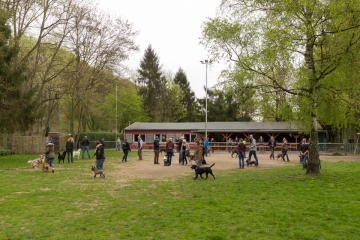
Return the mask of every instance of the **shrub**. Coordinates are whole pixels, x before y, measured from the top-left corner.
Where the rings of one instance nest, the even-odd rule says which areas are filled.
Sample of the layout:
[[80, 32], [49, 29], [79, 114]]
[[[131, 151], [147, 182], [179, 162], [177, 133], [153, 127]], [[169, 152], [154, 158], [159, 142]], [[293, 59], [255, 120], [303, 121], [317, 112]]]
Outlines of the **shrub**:
[[336, 152], [331, 155], [335, 156], [342, 156], [342, 152]]
[[13, 154], [13, 152], [11, 150], [7, 149], [0, 149], [0, 156], [5, 156]]

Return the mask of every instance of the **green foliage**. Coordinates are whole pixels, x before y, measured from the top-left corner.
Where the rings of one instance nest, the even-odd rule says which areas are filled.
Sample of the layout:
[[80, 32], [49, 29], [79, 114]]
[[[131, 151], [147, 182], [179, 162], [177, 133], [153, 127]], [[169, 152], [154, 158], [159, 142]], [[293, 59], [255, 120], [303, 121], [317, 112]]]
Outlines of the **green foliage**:
[[166, 101], [163, 102], [163, 119], [161, 119], [165, 122], [177, 122], [184, 118], [186, 115], [186, 109], [185, 109], [183, 104], [182, 103], [184, 98], [184, 94], [182, 89], [171, 79], [166, 80], [165, 93], [165, 97]]
[[13, 154], [14, 154], [11, 150], [7, 149], [0, 149], [0, 156], [7, 156]]
[[[0, 209], [2, 220], [0, 224], [0, 239], [66, 239], [70, 238], [85, 239], [243, 239], [358, 239], [360, 198], [358, 193], [360, 162], [322, 162], [323, 174], [315, 176], [304, 176], [299, 169], [299, 165], [276, 168], [261, 168], [245, 170], [214, 170], [217, 180], [192, 180], [193, 172], [189, 170], [187, 176], [173, 176], [173, 181], [162, 179], [136, 179], [138, 171], [133, 171], [130, 178], [120, 173], [124, 168], [120, 160], [121, 154], [105, 150], [106, 158], [104, 165], [107, 174], [105, 179], [93, 179], [93, 173], [89, 170], [94, 161], [80, 160], [72, 164], [55, 164], [55, 173], [42, 173], [40, 169], [33, 169], [25, 162], [39, 156], [31, 155], [15, 155], [0, 159], [0, 173], [3, 177], [0, 192], [2, 199]], [[136, 152], [130, 152], [128, 165], [132, 169], [136, 160]], [[42, 224], [49, 221], [49, 216], [53, 225], [49, 226]], [[141, 164], [153, 164], [149, 161]], [[99, 231], [99, 226], [106, 226]], [[24, 227], [27, 231], [19, 231]]]
[[185, 116], [178, 121], [182, 122], [192, 122], [196, 121], [197, 117], [197, 100], [195, 96], [195, 94], [191, 89], [190, 84], [187, 78], [185, 71], [181, 68], [179, 68], [175, 75], [174, 80], [174, 81], [182, 90], [183, 94], [183, 98], [181, 102], [186, 112]]
[[26, 85], [29, 73], [27, 70], [26, 62], [20, 62], [18, 58], [19, 49], [18, 42], [11, 41], [11, 32], [10, 28], [7, 24], [8, 16], [7, 12], [0, 8], [0, 108], [1, 112], [0, 117], [0, 131], [7, 133], [13, 133], [17, 131], [24, 132], [35, 122], [35, 111], [36, 101], [33, 97], [34, 91], [29, 85]]
[[151, 121], [155, 122], [161, 120], [161, 104], [164, 100], [162, 93], [165, 89], [165, 80], [162, 76], [161, 67], [159, 62], [159, 58], [151, 46], [150, 44], [145, 51], [143, 58], [140, 63], [140, 67], [137, 71], [140, 76], [140, 78], [136, 80], [139, 84], [139, 95], [143, 98], [144, 108], [146, 113], [149, 117]]

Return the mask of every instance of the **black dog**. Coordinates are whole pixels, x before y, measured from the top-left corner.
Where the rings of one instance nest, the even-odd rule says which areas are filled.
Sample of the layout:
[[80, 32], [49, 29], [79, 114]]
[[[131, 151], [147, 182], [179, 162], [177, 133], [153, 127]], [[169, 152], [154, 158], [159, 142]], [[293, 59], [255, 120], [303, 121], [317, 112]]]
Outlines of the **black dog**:
[[196, 173], [196, 177], [195, 175], [194, 180], [197, 179], [197, 178], [200, 173], [200, 176], [203, 180], [202, 174], [206, 173], [206, 176], [205, 181], [208, 177], [208, 174], [211, 174], [214, 178], [215, 180], [215, 176], [213, 175], [211, 167], [215, 165], [215, 163], [213, 164], [209, 167], [197, 167], [196, 165], [192, 165], [191, 168], [192, 169], [194, 169]]
[[59, 165], [62, 159], [63, 163], [64, 163], [65, 158], [66, 154], [66, 151], [64, 151], [61, 155], [59, 151], [58, 156], [58, 161]]

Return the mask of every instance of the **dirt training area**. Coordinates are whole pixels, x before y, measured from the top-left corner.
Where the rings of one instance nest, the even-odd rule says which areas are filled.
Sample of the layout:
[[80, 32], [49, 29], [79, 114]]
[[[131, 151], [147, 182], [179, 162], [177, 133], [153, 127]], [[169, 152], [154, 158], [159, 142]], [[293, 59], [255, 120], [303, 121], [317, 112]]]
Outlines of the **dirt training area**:
[[[154, 164], [153, 152], [147, 151], [143, 151], [143, 160], [137, 160], [137, 156], [129, 158], [129, 162], [125, 163], [121, 161], [122, 153], [119, 153], [119, 157], [114, 161], [105, 162], [105, 167], [110, 165], [116, 169], [116, 174], [128, 178], [163, 178], [172, 177], [180, 175], [187, 175], [194, 172], [189, 165], [179, 165], [178, 160], [179, 155], [176, 152], [172, 159], [172, 166], [164, 166], [163, 161], [164, 156], [160, 154], [159, 161], [160, 164]], [[212, 153], [211, 156], [205, 157], [208, 166], [215, 163], [213, 167], [215, 176], [216, 176], [216, 170], [222, 170], [237, 169], [240, 171], [249, 171], [256, 170], [256, 168], [260, 168], [278, 167], [292, 165], [298, 165], [300, 171], [301, 169], [300, 160], [297, 152], [292, 152], [289, 156], [290, 162], [283, 162], [281, 158], [277, 159], [276, 157], [279, 152], [275, 152], [275, 160], [269, 160], [270, 153], [261, 154], [257, 153], [259, 163], [259, 167], [247, 167], [245, 164], [245, 169], [239, 169], [238, 159], [234, 153], [233, 159], [230, 153], [224, 152], [222, 153]], [[360, 161], [360, 155], [336, 156], [320, 155], [320, 159], [323, 161], [329, 161], [333, 162], [342, 161]], [[109, 176], [115, 173], [108, 172]], [[253, 156], [251, 160], [254, 160]], [[248, 156], [247, 152], [246, 156]]]

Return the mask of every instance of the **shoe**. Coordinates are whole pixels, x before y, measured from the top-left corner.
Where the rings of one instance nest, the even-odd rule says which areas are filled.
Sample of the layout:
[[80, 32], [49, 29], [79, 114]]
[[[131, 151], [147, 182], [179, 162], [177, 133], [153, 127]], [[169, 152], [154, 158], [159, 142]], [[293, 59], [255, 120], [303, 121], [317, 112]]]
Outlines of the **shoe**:
[[52, 173], [54, 173], [54, 169], [52, 169]]

